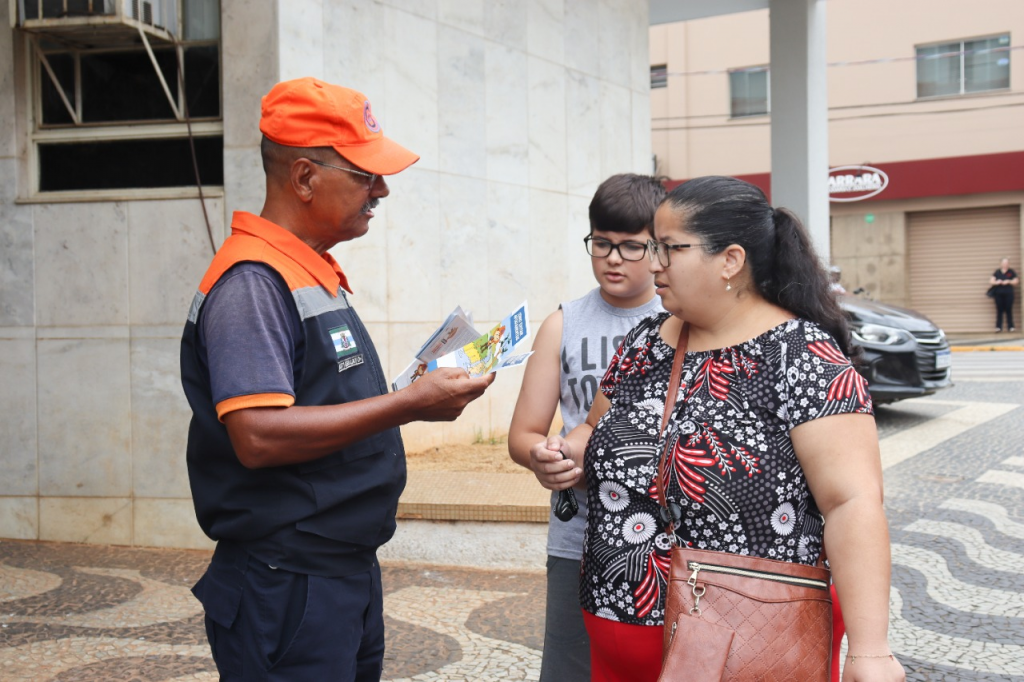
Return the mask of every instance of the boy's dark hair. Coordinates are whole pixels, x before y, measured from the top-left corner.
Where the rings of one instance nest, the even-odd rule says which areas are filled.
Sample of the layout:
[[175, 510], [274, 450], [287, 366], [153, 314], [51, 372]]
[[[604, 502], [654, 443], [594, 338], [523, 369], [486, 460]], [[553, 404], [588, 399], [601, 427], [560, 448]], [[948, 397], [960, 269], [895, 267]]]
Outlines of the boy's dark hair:
[[589, 217], [591, 230], [637, 234], [651, 227], [656, 210], [666, 194], [666, 190], [660, 182], [652, 176], [625, 173], [611, 176], [599, 185], [589, 206]]

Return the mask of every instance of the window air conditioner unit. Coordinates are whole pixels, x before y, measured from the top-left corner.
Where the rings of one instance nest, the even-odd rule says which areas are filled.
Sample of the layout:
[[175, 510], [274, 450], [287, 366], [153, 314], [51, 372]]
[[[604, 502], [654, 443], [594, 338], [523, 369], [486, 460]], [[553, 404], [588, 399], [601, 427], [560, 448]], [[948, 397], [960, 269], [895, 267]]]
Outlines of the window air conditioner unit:
[[173, 42], [177, 30], [178, 0], [15, 0], [17, 8], [17, 26], [24, 31], [57, 42], [80, 48], [130, 46], [139, 42], [139, 32], [144, 31], [147, 37], [158, 42]]

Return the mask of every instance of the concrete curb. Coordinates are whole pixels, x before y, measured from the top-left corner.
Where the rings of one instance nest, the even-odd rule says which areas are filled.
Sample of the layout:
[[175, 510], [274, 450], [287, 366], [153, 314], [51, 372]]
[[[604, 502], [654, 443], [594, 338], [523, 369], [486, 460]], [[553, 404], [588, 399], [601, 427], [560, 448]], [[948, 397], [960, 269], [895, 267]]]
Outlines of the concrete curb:
[[980, 345], [976, 346], [951, 346], [950, 349], [953, 352], [984, 351], [1024, 351], [1024, 346], [994, 345]]

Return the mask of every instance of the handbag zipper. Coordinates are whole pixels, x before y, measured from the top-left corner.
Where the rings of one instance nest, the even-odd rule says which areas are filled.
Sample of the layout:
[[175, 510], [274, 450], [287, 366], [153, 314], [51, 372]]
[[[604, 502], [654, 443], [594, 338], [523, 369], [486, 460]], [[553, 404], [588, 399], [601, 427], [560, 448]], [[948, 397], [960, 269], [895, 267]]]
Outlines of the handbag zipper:
[[777, 582], [826, 590], [829, 588], [828, 583], [822, 580], [803, 578], [774, 573], [709, 564], [700, 563], [695, 561], [689, 561], [686, 566], [693, 572], [687, 582], [691, 587], [696, 584], [698, 573], [703, 570], [708, 572], [721, 573], [761, 579]]

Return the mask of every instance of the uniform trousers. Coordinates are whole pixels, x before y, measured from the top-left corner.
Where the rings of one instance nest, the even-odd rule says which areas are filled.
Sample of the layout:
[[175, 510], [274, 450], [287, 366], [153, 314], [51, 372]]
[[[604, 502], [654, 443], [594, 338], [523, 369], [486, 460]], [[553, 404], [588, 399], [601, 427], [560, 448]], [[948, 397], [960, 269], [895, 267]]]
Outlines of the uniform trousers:
[[308, 575], [272, 568], [251, 557], [237, 558], [232, 562], [217, 561], [217, 556], [193, 591], [206, 610], [206, 631], [215, 662], [223, 682], [380, 682], [384, 650], [383, 604], [380, 568], [376, 561], [369, 571], [345, 577], [325, 577]]

